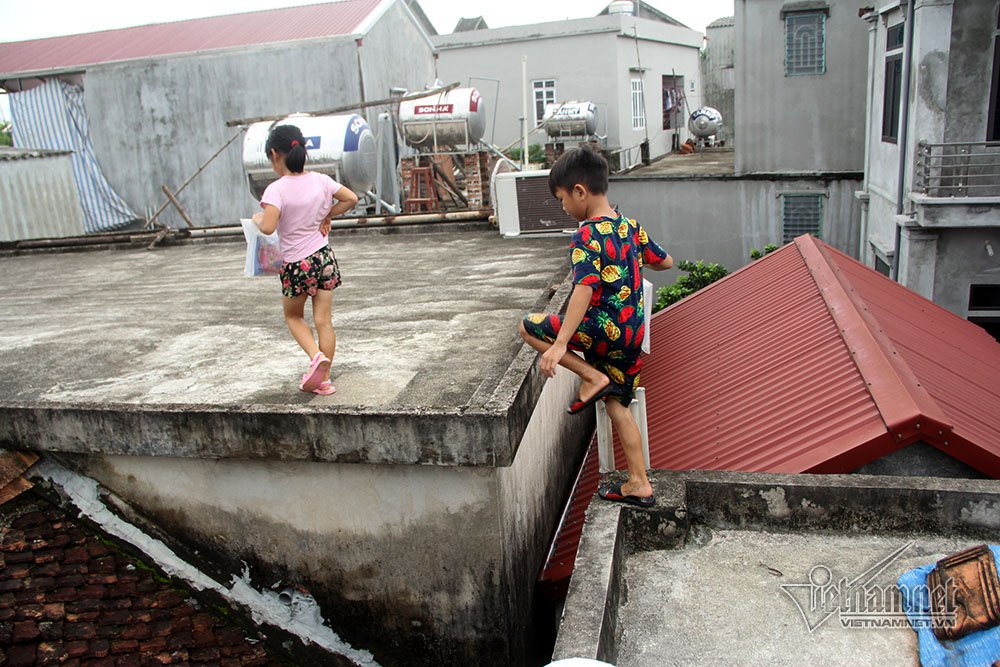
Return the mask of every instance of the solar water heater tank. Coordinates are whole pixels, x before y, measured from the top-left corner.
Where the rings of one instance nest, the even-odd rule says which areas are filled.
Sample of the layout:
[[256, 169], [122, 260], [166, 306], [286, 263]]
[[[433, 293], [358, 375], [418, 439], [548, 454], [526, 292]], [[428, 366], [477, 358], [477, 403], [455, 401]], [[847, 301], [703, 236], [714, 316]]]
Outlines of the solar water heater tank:
[[326, 174], [356, 193], [363, 193], [371, 189], [376, 175], [376, 142], [373, 132], [365, 120], [358, 114], [315, 116], [296, 114], [274, 122], [267, 121], [251, 124], [245, 135], [243, 145], [243, 164], [249, 188], [253, 196], [259, 200], [268, 184], [277, 179], [265, 150], [268, 135], [272, 128], [281, 125], [295, 125], [300, 129], [306, 141], [307, 157], [305, 169]]
[[487, 123], [485, 102], [476, 88], [466, 87], [400, 102], [399, 119], [404, 139], [409, 146], [422, 149], [450, 148], [476, 145], [484, 135]]

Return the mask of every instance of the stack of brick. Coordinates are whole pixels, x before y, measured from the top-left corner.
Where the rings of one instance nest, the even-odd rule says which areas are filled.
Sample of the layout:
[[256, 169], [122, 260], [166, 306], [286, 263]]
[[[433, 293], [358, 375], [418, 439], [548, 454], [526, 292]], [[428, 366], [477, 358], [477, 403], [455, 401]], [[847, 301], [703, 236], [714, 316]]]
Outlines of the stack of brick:
[[490, 175], [494, 160], [489, 153], [481, 151], [467, 153], [463, 155], [466, 187], [466, 194], [470, 208], [488, 208], [490, 200]]
[[12, 667], [20, 665], [115, 665], [209, 664], [227, 666], [282, 664], [280, 658], [272, 658], [258, 636], [220, 618], [230, 610], [220, 610], [217, 616], [206, 612], [194, 598], [149, 567], [98, 536], [96, 532], [30, 492], [0, 508], [0, 663]]

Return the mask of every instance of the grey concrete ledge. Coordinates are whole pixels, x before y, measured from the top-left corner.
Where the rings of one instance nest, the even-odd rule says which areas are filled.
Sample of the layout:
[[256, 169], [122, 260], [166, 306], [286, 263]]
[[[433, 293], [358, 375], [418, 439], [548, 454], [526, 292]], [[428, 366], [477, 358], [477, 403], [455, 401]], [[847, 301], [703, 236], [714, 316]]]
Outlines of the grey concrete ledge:
[[[244, 243], [197, 242], [161, 249], [27, 255], [0, 260], [0, 301], [6, 316], [0, 320], [0, 447], [95, 454], [465, 466], [510, 466], [545, 382], [536, 364], [537, 354], [516, 336], [519, 317], [529, 311], [562, 312], [570, 292], [565, 239], [505, 239], [488, 227], [369, 228], [331, 236], [345, 282], [336, 292], [334, 314], [339, 347], [335, 362], [337, 393], [326, 398], [300, 392], [295, 388], [306, 359], [288, 334], [282, 317], [277, 277], [243, 278]], [[61, 292], [24, 276], [60, 274]]]
[[697, 173], [687, 174], [649, 174], [637, 169], [637, 172], [613, 175], [609, 178], [610, 182], [621, 181], [627, 182], [640, 181], [646, 182], [673, 181], [689, 181], [693, 180], [704, 181], [824, 181], [856, 180], [860, 182], [863, 178], [863, 172], [761, 172], [738, 174], [734, 173], [726, 174], [713, 173], [701, 174]]
[[655, 508], [646, 509], [606, 502], [595, 497], [589, 507], [552, 660], [580, 657], [616, 663], [622, 628], [618, 627], [619, 604], [627, 594], [624, 580], [625, 560], [635, 552], [680, 549], [690, 537], [693, 526], [795, 533], [810, 531], [883, 535], [925, 533], [995, 541], [1000, 527], [1000, 481], [861, 475], [787, 475], [714, 471], [656, 471], [651, 476], [657, 499]]

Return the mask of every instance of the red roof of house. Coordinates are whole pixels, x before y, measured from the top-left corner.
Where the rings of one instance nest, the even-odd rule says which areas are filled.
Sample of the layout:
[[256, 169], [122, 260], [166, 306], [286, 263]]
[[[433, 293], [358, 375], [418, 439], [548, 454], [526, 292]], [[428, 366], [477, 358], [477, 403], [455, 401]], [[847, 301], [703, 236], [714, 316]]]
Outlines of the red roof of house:
[[[986, 331], [889, 279], [813, 237], [804, 236], [655, 315], [651, 333], [651, 355], [645, 357], [642, 376], [646, 392], [651, 465], [655, 469], [698, 469], [788, 473], [845, 473], [921, 440], [996, 479], [1000, 476], [1000, 345]], [[596, 447], [592, 445], [541, 580], [560, 581], [571, 573], [584, 515], [598, 483]], [[625, 461], [619, 448], [615, 461]]]
[[181, 21], [75, 35], [0, 44], [0, 77], [7, 78], [42, 72], [77, 71], [90, 65], [221, 49], [317, 38], [357, 34], [365, 20], [383, 0], [343, 0], [335, 2]]

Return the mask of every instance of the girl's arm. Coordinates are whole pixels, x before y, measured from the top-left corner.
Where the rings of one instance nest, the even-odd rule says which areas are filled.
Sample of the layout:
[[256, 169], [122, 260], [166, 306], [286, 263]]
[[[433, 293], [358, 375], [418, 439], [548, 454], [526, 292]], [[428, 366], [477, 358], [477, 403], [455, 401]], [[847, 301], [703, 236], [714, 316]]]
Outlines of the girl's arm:
[[332, 207], [320, 226], [319, 231], [323, 236], [327, 236], [330, 231], [330, 223], [332, 218], [343, 214], [352, 209], [358, 203], [358, 197], [354, 192], [347, 188], [342, 186], [334, 194], [334, 198], [338, 201]]
[[570, 298], [560, 330], [553, 345], [542, 355], [540, 367], [544, 375], [551, 378], [555, 376], [556, 367], [567, 352], [568, 343], [579, 327], [589, 307], [594, 290], [589, 285], [576, 284]]
[[358, 202], [358, 196], [352, 191], [345, 187], [341, 187], [334, 193], [334, 197], [337, 201], [333, 206], [328, 216], [330, 219], [341, 215], [351, 210]]
[[271, 204], [263, 204], [263, 213], [258, 212], [252, 216], [253, 221], [255, 222], [262, 233], [267, 234], [273, 233], [277, 228], [280, 210]]

